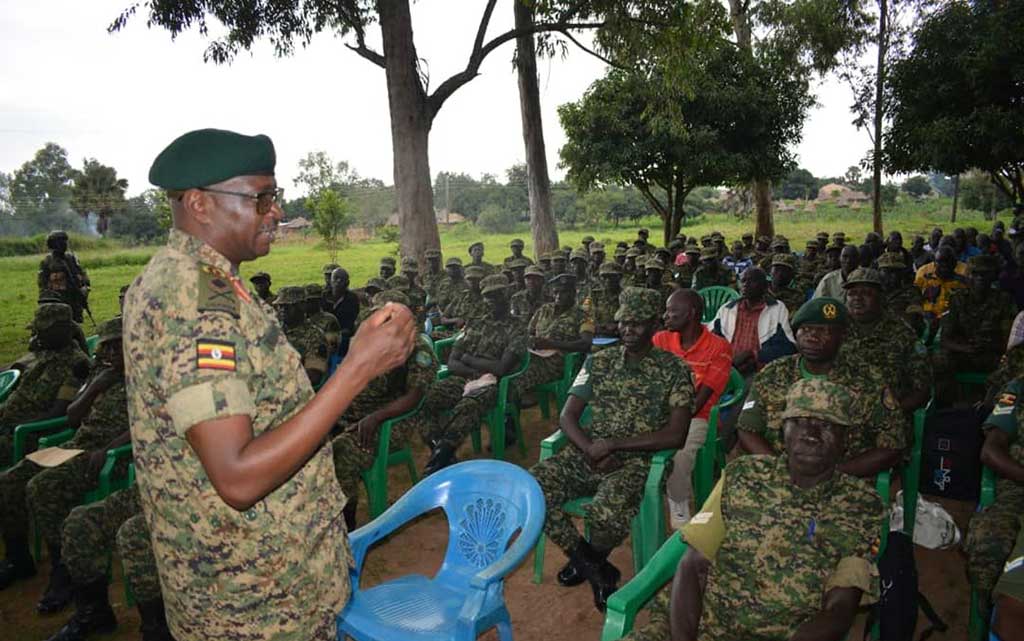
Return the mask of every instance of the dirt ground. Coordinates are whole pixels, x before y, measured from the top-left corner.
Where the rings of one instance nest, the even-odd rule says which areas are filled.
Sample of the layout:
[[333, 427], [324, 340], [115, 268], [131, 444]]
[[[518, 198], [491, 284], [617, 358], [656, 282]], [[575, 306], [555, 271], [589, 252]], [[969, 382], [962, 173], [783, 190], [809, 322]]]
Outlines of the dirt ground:
[[[548, 545], [542, 585], [532, 584], [532, 554], [506, 581], [505, 594], [513, 625], [514, 635], [520, 641], [598, 641], [604, 617], [593, 607], [591, 592], [586, 584], [573, 588], [560, 588], [553, 578], [566, 559], [555, 545]], [[432, 575], [440, 566], [447, 543], [447, 529], [441, 512], [435, 512], [411, 524], [373, 549], [367, 558], [364, 585], [368, 587], [386, 579], [410, 573]], [[933, 551], [918, 547], [916, 554], [921, 590], [949, 626], [946, 632], [933, 634], [930, 639], [939, 641], [966, 639], [969, 596], [965, 575], [963, 554], [959, 550]], [[63, 623], [72, 610], [44, 617], [35, 614], [34, 604], [44, 588], [48, 562], [44, 559], [39, 573], [33, 580], [17, 584], [0, 594], [0, 638], [12, 641], [37, 641], [49, 638]], [[137, 612], [126, 605], [119, 564], [115, 562], [110, 598], [120, 624], [115, 634], [100, 638], [119, 641], [139, 638]], [[543, 421], [537, 409], [524, 410], [523, 422], [528, 448], [527, 458], [521, 460], [514, 449], [509, 460], [528, 467], [537, 460], [540, 441], [554, 429], [554, 419]], [[622, 570], [624, 582], [634, 575], [628, 541], [613, 553], [611, 561]], [[389, 487], [392, 501], [409, 487], [409, 479], [403, 467], [392, 468]], [[953, 501], [941, 501], [963, 530], [973, 508], [970, 504]], [[863, 618], [862, 614], [853, 633], [848, 637], [851, 641], [862, 638]], [[415, 451], [420, 470], [428, 452], [420, 446]], [[366, 523], [364, 494], [360, 502], [360, 523]], [[467, 444], [460, 453], [460, 459], [472, 457], [472, 451]], [[492, 630], [481, 638], [491, 641], [498, 638]], [[925, 619], [922, 614], [919, 618], [919, 632], [925, 628]]]

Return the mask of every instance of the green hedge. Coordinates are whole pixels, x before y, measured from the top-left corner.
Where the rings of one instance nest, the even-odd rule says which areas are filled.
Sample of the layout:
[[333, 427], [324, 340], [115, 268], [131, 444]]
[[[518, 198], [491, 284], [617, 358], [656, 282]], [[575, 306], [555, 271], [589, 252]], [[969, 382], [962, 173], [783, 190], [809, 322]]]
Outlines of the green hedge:
[[[0, 257], [23, 256], [46, 253], [46, 234], [41, 233], [28, 237], [8, 237], [0, 236]], [[118, 242], [113, 240], [75, 234], [70, 234], [70, 249], [75, 252], [90, 250], [121, 249], [122, 245]]]

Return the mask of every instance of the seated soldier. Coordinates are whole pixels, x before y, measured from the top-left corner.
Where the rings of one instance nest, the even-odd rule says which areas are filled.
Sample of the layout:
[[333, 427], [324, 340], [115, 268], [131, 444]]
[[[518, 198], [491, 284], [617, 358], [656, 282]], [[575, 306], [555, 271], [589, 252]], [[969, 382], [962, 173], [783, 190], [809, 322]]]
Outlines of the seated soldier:
[[677, 289], [671, 281], [667, 282], [664, 279], [667, 270], [667, 266], [665, 262], [654, 253], [647, 260], [644, 266], [646, 271], [647, 278], [646, 287], [658, 292], [661, 300], [661, 308], [663, 309], [668, 297]]
[[794, 282], [794, 276], [796, 272], [796, 257], [791, 254], [779, 253], [772, 257], [770, 270], [771, 280], [768, 287], [768, 294], [785, 305], [791, 320], [806, 300], [806, 292]]
[[403, 290], [409, 298], [410, 302], [410, 308], [421, 322], [425, 319], [426, 308], [427, 292], [419, 285], [419, 264], [415, 257], [408, 256], [403, 258], [401, 262], [402, 268], [402, 276], [407, 280], [408, 284]]
[[954, 291], [950, 294], [948, 309], [940, 319], [941, 345], [947, 371], [974, 371], [991, 372], [997, 368], [1008, 338], [1012, 324], [1017, 314], [1017, 307], [1008, 293], [991, 288], [998, 274], [998, 259], [991, 255], [977, 255], [969, 259], [968, 272], [968, 287]]
[[991, 628], [997, 639], [1012, 640], [1024, 627], [1024, 528], [1018, 535], [1016, 543], [1003, 568], [1003, 572], [996, 584], [992, 594], [995, 610]]
[[507, 264], [504, 269], [508, 270], [506, 274], [510, 276], [510, 281], [512, 285], [512, 291], [516, 293], [526, 290], [525, 275], [525, 269], [531, 265], [523, 258], [521, 259], [514, 259]]
[[[361, 473], [372, 466], [377, 453], [378, 433], [383, 422], [414, 410], [433, 383], [439, 366], [430, 343], [421, 337], [404, 365], [373, 380], [357, 395], [339, 421], [343, 431], [332, 440], [335, 473], [348, 501], [343, 513], [349, 530], [354, 530]], [[393, 449], [405, 446], [414, 421], [410, 419], [396, 424], [390, 436], [390, 445]], [[408, 297], [399, 290], [386, 290], [374, 296], [373, 310], [382, 308], [388, 301], [408, 306]]]
[[[36, 353], [41, 349], [34, 333], [29, 338], [28, 351], [8, 366], [12, 369], [16, 369], [24, 372], [36, 361]], [[87, 340], [81, 325], [77, 323], [72, 323], [73, 341], [78, 345], [83, 354], [89, 354]], [[66, 304], [59, 294], [50, 290], [42, 290], [38, 296], [37, 305], [41, 305], [45, 303], [55, 303]], [[32, 329], [31, 322], [25, 329]], [[0, 366], [0, 371], [9, 368]]]
[[526, 264], [524, 268], [534, 264], [533, 260], [523, 254], [523, 252], [525, 245], [523, 240], [516, 238], [510, 242], [511, 255], [505, 258], [503, 262], [506, 266], [510, 266], [513, 261], [523, 260]]
[[107, 449], [129, 443], [127, 405], [121, 344], [121, 319], [116, 317], [100, 326], [97, 353], [98, 369], [83, 389], [67, 407], [68, 426], [77, 429], [72, 439], [60, 448], [86, 451], [56, 467], [43, 467], [27, 459], [23, 459], [0, 474], [0, 527], [3, 531], [9, 563], [0, 570], [0, 586], [5, 587], [15, 580], [35, 573], [27, 541], [29, 514], [33, 517], [36, 529], [46, 544], [51, 558], [51, 575], [45, 592], [36, 609], [45, 615], [63, 609], [71, 598], [69, 577], [66, 568], [61, 562], [60, 526], [73, 507], [79, 503], [83, 494], [96, 488]]
[[384, 280], [379, 278], [371, 278], [361, 290], [356, 290], [356, 293], [359, 298], [359, 304], [360, 310], [356, 318], [356, 322], [353, 331], [353, 335], [358, 327], [369, 315], [369, 310], [373, 296], [387, 288]]
[[736, 280], [734, 272], [723, 265], [717, 249], [713, 247], [706, 247], [701, 250], [700, 257], [700, 266], [694, 271], [691, 287], [697, 290], [713, 286], [733, 287]]
[[517, 320], [525, 325], [529, 323], [538, 309], [544, 304], [544, 294], [545, 276], [539, 267], [532, 265], [524, 269], [524, 276], [525, 289], [514, 293], [511, 298], [511, 313]]
[[849, 633], [859, 606], [871, 604], [879, 598], [879, 581], [874, 556], [884, 512], [882, 503], [869, 484], [839, 471], [847, 433], [856, 420], [850, 391], [823, 380], [799, 381], [788, 394], [784, 418], [785, 453], [778, 456], [743, 457], [730, 463], [700, 513], [678, 534], [689, 544], [672, 582], [657, 595], [650, 606], [650, 624], [625, 638], [630, 641], [755, 639], [769, 641], [816, 639], [841, 640]]
[[322, 308], [324, 301], [322, 288], [318, 285], [307, 285], [305, 289], [306, 298], [304, 303], [307, 321], [321, 331], [327, 344], [327, 355], [337, 354], [341, 339], [341, 328], [337, 318], [331, 313]]
[[325, 309], [328, 305], [331, 291], [331, 275], [335, 269], [337, 269], [341, 266], [332, 262], [322, 266], [321, 271], [324, 281], [324, 285], [320, 286], [321, 294], [321, 309]]
[[997, 474], [996, 498], [993, 504], [972, 515], [963, 544], [968, 560], [967, 568], [970, 584], [981, 597], [982, 612], [987, 614], [990, 593], [995, 585], [1020, 531], [1020, 517], [1024, 512], [1024, 442], [1021, 438], [1021, 422], [1024, 418], [1024, 378], [1015, 378], [1002, 388], [994, 408], [982, 426], [985, 436], [980, 460]]
[[606, 254], [605, 248], [603, 243], [594, 241], [587, 247], [590, 259], [588, 272], [595, 275], [599, 273], [600, 266], [605, 262]]
[[353, 292], [349, 290], [350, 278], [348, 272], [340, 267], [331, 274], [331, 294], [328, 311], [337, 321], [339, 329], [339, 348], [338, 352], [342, 357], [346, 354], [349, 340], [354, 335], [360, 308], [360, 302], [358, 296]]
[[426, 270], [420, 277], [421, 284], [427, 298], [427, 308], [437, 306], [441, 286], [446, 277], [446, 275], [442, 269], [442, 255], [440, 250], [436, 249], [431, 249], [424, 252], [424, 258], [426, 262]]
[[440, 319], [440, 313], [444, 311], [449, 305], [460, 297], [468, 288], [465, 279], [461, 260], [457, 257], [452, 257], [446, 260], [445, 269], [445, 275], [438, 287], [438, 292], [436, 301]]
[[983, 406], [985, 411], [990, 412], [994, 406], [996, 400], [1003, 387], [1015, 378], [1024, 377], [1024, 312], [1020, 312], [1015, 318], [1006, 347], [1006, 351], [1000, 361], [1000, 366], [986, 379], [986, 396]]
[[[544, 531], [570, 558], [557, 577], [562, 586], [573, 586], [590, 581], [596, 607], [603, 612], [609, 596], [617, 589], [620, 572], [606, 558], [629, 535], [631, 524], [639, 510], [652, 455], [659, 450], [683, 447], [694, 406], [694, 390], [691, 373], [684, 361], [653, 346], [652, 341], [662, 309], [659, 293], [651, 289], [626, 287], [620, 297], [620, 306], [615, 316], [623, 344], [589, 356], [574, 383], [559, 422], [571, 444], [530, 469], [544, 492], [547, 509]], [[561, 505], [582, 496], [594, 496], [584, 515], [590, 531], [589, 542], [582, 537]], [[580, 418], [589, 404], [594, 419], [589, 427], [580, 426]]]
[[618, 308], [618, 301], [622, 286], [623, 269], [616, 263], [603, 263], [599, 271], [600, 287], [592, 289], [589, 297], [582, 303], [581, 307], [586, 319], [580, 330], [595, 336], [614, 338], [618, 338], [618, 325], [614, 318], [616, 312]]
[[268, 304], [272, 304], [274, 299], [275, 295], [271, 290], [272, 280], [270, 275], [265, 272], [258, 272], [249, 279], [252, 284], [259, 299]]
[[303, 287], [282, 287], [278, 292], [274, 305], [280, 323], [289, 342], [298, 353], [310, 382], [314, 386], [318, 385], [327, 370], [327, 343], [322, 331], [306, 319], [306, 297]]
[[575, 303], [575, 277], [569, 274], [563, 274], [552, 279], [554, 302], [545, 304], [532, 316], [527, 329], [529, 350], [531, 354], [530, 364], [525, 372], [513, 381], [515, 398], [521, 398], [536, 386], [558, 380], [562, 377], [564, 355], [573, 352], [590, 353], [593, 335], [585, 330], [585, 314]]
[[[7, 465], [12, 462], [14, 428], [20, 424], [64, 416], [69, 404], [89, 372], [89, 359], [74, 341], [74, 326], [71, 308], [63, 303], [44, 303], [37, 308], [32, 326], [36, 348], [29, 366], [25, 369], [17, 387], [0, 406], [0, 464]], [[29, 435], [26, 452], [34, 451], [40, 433]]]
[[877, 261], [882, 282], [882, 305], [889, 311], [905, 319], [917, 337], [923, 334], [924, 324], [923, 298], [920, 290], [914, 286], [910, 280], [911, 273], [901, 255], [893, 252], [884, 252]]
[[[581, 304], [590, 293], [589, 270], [589, 262], [590, 258], [585, 249], [581, 247], [573, 250], [570, 256], [570, 266], [569, 273], [574, 277], [576, 284], [577, 304]], [[595, 268], [594, 273], [598, 273]]]
[[396, 261], [394, 257], [388, 256], [380, 258], [379, 271], [378, 275], [381, 280], [385, 281], [396, 273]]
[[441, 324], [451, 326], [460, 330], [465, 328], [469, 323], [486, 317], [488, 308], [480, 289], [480, 284], [485, 275], [483, 267], [472, 265], [465, 270], [466, 290], [443, 310], [441, 318]]
[[424, 435], [432, 450], [423, 475], [429, 475], [456, 462], [455, 454], [459, 446], [468, 434], [478, 428], [483, 417], [496, 401], [498, 390], [498, 379], [518, 369], [526, 351], [526, 332], [521, 323], [511, 316], [508, 294], [509, 285], [504, 276], [497, 274], [483, 278], [481, 293], [490, 312], [486, 317], [475, 319], [466, 327], [464, 336], [454, 344], [447, 363], [450, 376], [433, 385], [424, 402], [422, 413]]
[[891, 390], [872, 376], [865, 377], [865, 372], [859, 361], [852, 360], [839, 351], [849, 324], [847, 308], [838, 299], [816, 298], [804, 304], [793, 319], [798, 354], [781, 358], [769, 364], [755, 376], [738, 420], [739, 442], [744, 452], [752, 454], [779, 454], [783, 452], [783, 414], [786, 409], [788, 391], [797, 381], [818, 378], [823, 378], [847, 388], [854, 394], [854, 422], [849, 434], [845, 458], [838, 468], [842, 472], [862, 477], [872, 477], [883, 470], [890, 469], [900, 461], [907, 441], [906, 420]]

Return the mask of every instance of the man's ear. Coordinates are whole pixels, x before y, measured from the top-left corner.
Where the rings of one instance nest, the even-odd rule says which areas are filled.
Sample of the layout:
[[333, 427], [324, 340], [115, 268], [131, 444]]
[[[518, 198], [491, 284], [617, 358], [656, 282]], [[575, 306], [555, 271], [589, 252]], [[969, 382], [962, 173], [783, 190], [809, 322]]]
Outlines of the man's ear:
[[192, 219], [199, 224], [204, 226], [212, 223], [211, 214], [211, 199], [210, 195], [197, 189], [189, 189], [184, 194], [181, 199], [183, 210], [186, 216]]

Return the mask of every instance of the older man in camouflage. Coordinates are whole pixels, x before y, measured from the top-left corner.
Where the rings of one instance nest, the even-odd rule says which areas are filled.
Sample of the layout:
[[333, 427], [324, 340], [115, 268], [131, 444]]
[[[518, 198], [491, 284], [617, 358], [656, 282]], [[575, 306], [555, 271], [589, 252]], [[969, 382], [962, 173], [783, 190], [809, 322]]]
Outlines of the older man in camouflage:
[[499, 379], [517, 370], [526, 354], [526, 332], [522, 324], [510, 314], [509, 283], [503, 275], [495, 274], [482, 279], [481, 292], [489, 310], [488, 315], [467, 325], [463, 336], [455, 342], [447, 362], [449, 376], [431, 387], [422, 407], [422, 434], [432, 450], [424, 471], [428, 475], [456, 462], [455, 452], [468, 434], [478, 428], [484, 416], [496, 401]]
[[286, 338], [299, 355], [308, 378], [312, 385], [317, 385], [327, 372], [328, 360], [328, 348], [326, 339], [322, 331], [306, 317], [307, 296], [303, 287], [284, 287], [279, 290], [273, 306]]
[[[653, 289], [627, 287], [620, 295], [620, 306], [616, 314], [622, 345], [589, 356], [571, 389], [559, 423], [571, 443], [554, 456], [537, 464], [530, 470], [542, 488], [548, 508], [544, 531], [570, 558], [557, 577], [562, 586], [575, 586], [587, 581], [591, 584], [595, 606], [603, 612], [609, 595], [616, 590], [621, 573], [607, 560], [610, 552], [628, 536], [632, 520], [638, 512], [653, 452], [678, 448], [685, 444], [694, 402], [694, 387], [691, 373], [685, 362], [651, 344], [663, 309], [660, 294]], [[584, 516], [591, 532], [587, 542], [561, 507], [567, 501], [583, 496], [593, 496]], [[584, 410], [589, 404], [593, 418], [589, 427], [579, 424]]]
[[161, 152], [150, 169], [150, 181], [168, 193], [173, 223], [167, 245], [156, 253], [126, 295], [124, 339], [128, 403], [139, 497], [150, 533], [171, 633], [179, 641], [221, 640], [335, 639], [337, 614], [345, 607], [350, 593], [347, 568], [351, 562], [343, 516], [344, 497], [335, 477], [328, 433], [356, 395], [378, 374], [405, 361], [415, 341], [415, 320], [406, 308], [391, 304], [363, 322], [337, 372], [316, 395], [303, 371], [303, 364], [274, 317], [250, 296], [238, 277], [239, 264], [268, 254], [282, 213], [274, 169], [276, 157], [270, 138], [207, 128], [182, 135]]
[[882, 502], [869, 485], [838, 470], [838, 463], [843, 457], [847, 432], [857, 420], [852, 391], [818, 378], [796, 382], [787, 396], [784, 416], [785, 453], [777, 456], [742, 457], [730, 463], [702, 510], [678, 535], [689, 545], [672, 582], [657, 595], [649, 608], [651, 623], [627, 636], [628, 641], [759, 639], [775, 641], [794, 639], [842, 639], [852, 626], [859, 607], [878, 601], [879, 579], [874, 556], [884, 512]]

